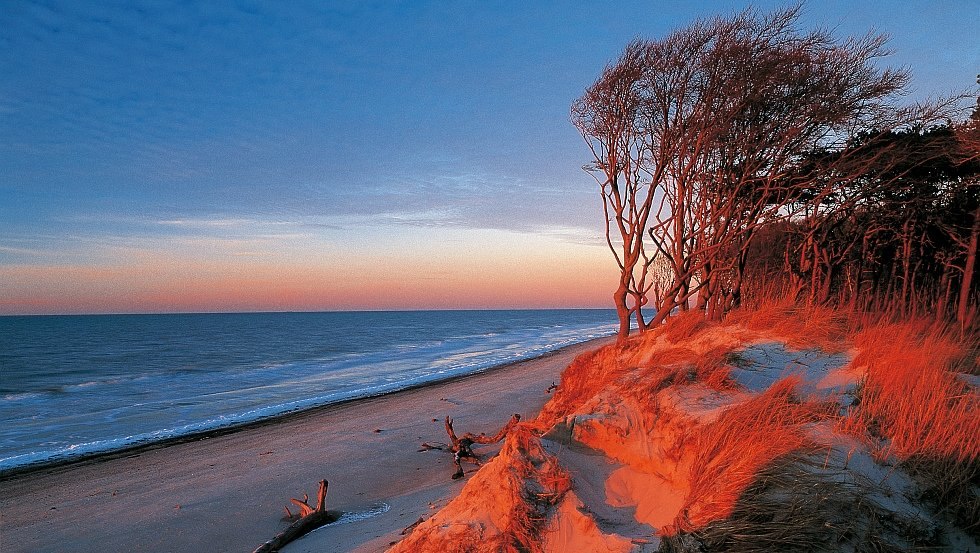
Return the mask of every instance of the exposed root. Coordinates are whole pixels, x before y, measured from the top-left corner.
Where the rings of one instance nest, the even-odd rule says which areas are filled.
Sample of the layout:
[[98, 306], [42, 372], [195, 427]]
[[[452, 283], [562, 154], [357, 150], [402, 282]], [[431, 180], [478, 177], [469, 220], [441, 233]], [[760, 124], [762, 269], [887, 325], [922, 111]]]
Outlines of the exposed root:
[[491, 444], [500, 442], [520, 421], [522, 417], [518, 414], [514, 414], [505, 426], [500, 429], [497, 434], [491, 437], [484, 434], [475, 435], [471, 433], [464, 434], [461, 438], [457, 436], [453, 427], [453, 420], [448, 415], [445, 419], [445, 428], [450, 440], [450, 444], [439, 444], [435, 445], [424, 442], [418, 451], [425, 451], [433, 449], [447, 450], [454, 454], [454, 464], [456, 469], [451, 479], [458, 479], [464, 476], [464, 472], [461, 463], [464, 460], [480, 465], [480, 459], [472, 450], [472, 444]]

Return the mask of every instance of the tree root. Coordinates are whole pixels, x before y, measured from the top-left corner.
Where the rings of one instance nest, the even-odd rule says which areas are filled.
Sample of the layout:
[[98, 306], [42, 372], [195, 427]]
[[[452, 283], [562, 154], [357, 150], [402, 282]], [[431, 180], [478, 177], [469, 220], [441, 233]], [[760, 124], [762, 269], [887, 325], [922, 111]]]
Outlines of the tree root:
[[290, 502], [299, 508], [299, 511], [295, 514], [290, 511], [288, 505], [285, 509], [287, 519], [296, 519], [292, 524], [269, 541], [255, 549], [252, 553], [271, 553], [276, 552], [285, 545], [326, 524], [336, 521], [339, 517], [339, 513], [335, 511], [327, 511], [325, 502], [328, 486], [327, 480], [320, 480], [316, 506], [309, 506], [308, 501], [308, 494], [304, 494], [302, 501], [291, 497]]
[[[445, 420], [445, 427], [451, 443], [447, 446], [449, 451], [454, 454], [454, 463], [457, 470], [452, 476], [454, 480], [463, 477], [464, 473], [461, 463], [464, 459], [479, 465], [480, 461], [478, 456], [472, 450], [472, 444], [492, 444], [501, 441], [514, 426], [519, 423], [521, 418], [519, 414], [514, 414], [505, 426], [500, 429], [497, 434], [491, 437], [484, 434], [475, 435], [471, 433], [464, 434], [461, 438], [457, 436], [454, 430], [452, 417], [447, 416]], [[424, 443], [419, 451], [433, 449], [447, 449], [441, 446]]]

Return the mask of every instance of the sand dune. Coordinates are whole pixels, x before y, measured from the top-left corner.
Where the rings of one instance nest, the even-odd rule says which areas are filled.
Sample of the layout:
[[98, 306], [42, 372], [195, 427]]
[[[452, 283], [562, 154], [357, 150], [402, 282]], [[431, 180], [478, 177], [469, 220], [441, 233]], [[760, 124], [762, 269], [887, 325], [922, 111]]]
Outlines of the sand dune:
[[[897, 372], [882, 373], [873, 364], [885, 347], [866, 336], [881, 331], [874, 327], [855, 340], [843, 338], [829, 351], [805, 344], [807, 333], [788, 311], [782, 329], [798, 326], [790, 336], [781, 336], [779, 325], [737, 324], [709, 324], [693, 313], [626, 342], [581, 355], [563, 374], [560, 386], [537, 418], [523, 423], [507, 438], [501, 456], [472, 476], [463, 492], [392, 549], [391, 553], [457, 551], [613, 552], [816, 551], [916, 550], [926, 547], [941, 551], [975, 550], [977, 544], [962, 530], [972, 522], [961, 514], [977, 499], [959, 499], [963, 505], [937, 505], [932, 499], [937, 478], [916, 468], [922, 457], [908, 457], [906, 443], [921, 438], [893, 434], [903, 424], [867, 428], [859, 405], [888, 382]], [[933, 365], [915, 366], [920, 379], [945, 370], [940, 351], [954, 359], [956, 347], [940, 338], [913, 340], [911, 334], [901, 343], [908, 355], [932, 359]], [[939, 429], [953, 455], [945, 466], [953, 471], [961, 459], [977, 459], [974, 410], [956, 429]], [[918, 407], [931, 407], [936, 420], [951, 420], [976, 407], [977, 389], [961, 389], [958, 396], [916, 397]], [[904, 411], [896, 409], [885, 415], [907, 417]], [[939, 482], [956, 482], [947, 475], [939, 475]], [[891, 402], [910, 401], [900, 393]]]

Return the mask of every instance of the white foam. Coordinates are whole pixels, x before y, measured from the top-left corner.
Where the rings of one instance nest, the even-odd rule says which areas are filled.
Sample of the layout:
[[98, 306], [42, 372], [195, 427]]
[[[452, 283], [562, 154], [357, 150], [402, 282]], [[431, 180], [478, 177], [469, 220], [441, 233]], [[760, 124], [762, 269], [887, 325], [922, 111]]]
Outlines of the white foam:
[[[73, 385], [74, 389], [102, 390], [104, 384], [139, 387], [129, 391], [135, 394], [146, 389], [171, 395], [138, 401], [113, 397], [113, 386], [104, 386], [105, 405], [66, 422], [72, 411], [59, 404], [49, 406], [51, 420], [47, 427], [39, 423], [36, 432], [56, 436], [66, 433], [78, 435], [97, 434], [92, 438], [66, 443], [52, 439], [32, 447], [19, 442], [18, 434], [0, 434], [0, 472], [35, 464], [67, 460], [255, 422], [311, 408], [390, 393], [459, 376], [481, 372], [498, 365], [532, 358], [572, 344], [612, 334], [617, 327], [609, 324], [523, 329], [415, 343], [411, 349], [394, 346], [380, 351], [343, 355], [323, 360], [261, 365], [235, 373], [162, 375], [87, 381]], [[5, 395], [7, 401], [38, 399], [42, 394], [29, 393]], [[116, 436], [97, 436], [116, 430]]]

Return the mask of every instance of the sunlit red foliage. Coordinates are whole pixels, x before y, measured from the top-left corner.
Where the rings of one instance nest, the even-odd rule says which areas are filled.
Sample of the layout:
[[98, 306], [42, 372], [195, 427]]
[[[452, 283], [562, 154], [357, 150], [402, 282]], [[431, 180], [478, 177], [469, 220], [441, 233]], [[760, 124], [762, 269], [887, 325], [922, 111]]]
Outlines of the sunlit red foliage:
[[966, 345], [947, 328], [915, 321], [902, 324], [884, 324], [863, 330], [854, 337], [859, 353], [853, 362], [868, 369], [861, 397], [860, 409], [854, 414], [887, 440], [886, 451], [904, 459], [918, 457], [954, 459], [963, 463], [980, 458], [980, 394], [976, 389], [957, 377], [955, 372], [967, 363]]
[[797, 348], [818, 347], [829, 352], [843, 351], [846, 342], [848, 329], [848, 317], [837, 309], [825, 306], [801, 306], [791, 298], [783, 297], [774, 299], [766, 298], [756, 302], [749, 308], [735, 310], [727, 316], [726, 323], [740, 325], [749, 330], [765, 334], [771, 338], [783, 340], [788, 346]]

